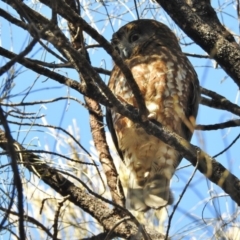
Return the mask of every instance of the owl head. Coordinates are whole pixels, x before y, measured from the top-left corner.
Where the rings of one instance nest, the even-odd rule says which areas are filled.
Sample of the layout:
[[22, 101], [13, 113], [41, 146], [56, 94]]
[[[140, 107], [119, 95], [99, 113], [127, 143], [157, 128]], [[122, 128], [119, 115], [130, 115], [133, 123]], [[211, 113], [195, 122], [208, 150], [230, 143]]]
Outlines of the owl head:
[[118, 52], [120, 56], [124, 59], [129, 59], [135, 55], [143, 54], [146, 55], [146, 53], [152, 54], [155, 47], [160, 47], [158, 46], [166, 47], [173, 50], [177, 48], [178, 52], [180, 49], [177, 38], [169, 28], [165, 25], [161, 23], [154, 20], [146, 19], [137, 20], [127, 24], [120, 28], [117, 32], [113, 34], [111, 42], [113, 46]]

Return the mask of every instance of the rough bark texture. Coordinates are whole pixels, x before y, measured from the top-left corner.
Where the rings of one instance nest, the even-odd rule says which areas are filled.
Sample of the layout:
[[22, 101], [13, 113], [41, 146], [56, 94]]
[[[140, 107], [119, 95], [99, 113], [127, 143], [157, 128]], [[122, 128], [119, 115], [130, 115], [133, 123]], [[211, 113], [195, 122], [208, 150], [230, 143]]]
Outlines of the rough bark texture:
[[[123, 189], [120, 181], [118, 181], [118, 174], [112, 158], [106, 141], [106, 137], [104, 129], [103, 116], [102, 110], [98, 102], [90, 98], [85, 96], [84, 98], [87, 106], [89, 110], [89, 122], [91, 130], [93, 141], [99, 156], [99, 159], [102, 165], [104, 173], [106, 177], [108, 186], [112, 197], [113, 202], [121, 206], [125, 206], [125, 199]], [[68, 24], [70, 31], [71, 40], [72, 44], [75, 49], [80, 51], [83, 56], [85, 56], [86, 60], [91, 64], [90, 59], [85, 47], [84, 39], [82, 30], [74, 24], [68, 21]], [[67, 3], [77, 14], [80, 9], [77, 9], [76, 3], [72, 0], [68, 0]], [[85, 81], [83, 75], [82, 77], [80, 73], [80, 78], [87, 86], [89, 81]], [[99, 176], [102, 180], [102, 178], [100, 173], [98, 169]]]
[[157, 1], [177, 24], [190, 38], [207, 52], [211, 58], [215, 59], [219, 64], [234, 81], [240, 88], [240, 49], [238, 45], [235, 41], [233, 36], [222, 26], [217, 18], [214, 10], [210, 7], [209, 1], [205, 0], [199, 1], [190, 1], [190, 5], [187, 4], [187, 1], [181, 0], [171, 0], [167, 1], [163, 0], [157, 0]]

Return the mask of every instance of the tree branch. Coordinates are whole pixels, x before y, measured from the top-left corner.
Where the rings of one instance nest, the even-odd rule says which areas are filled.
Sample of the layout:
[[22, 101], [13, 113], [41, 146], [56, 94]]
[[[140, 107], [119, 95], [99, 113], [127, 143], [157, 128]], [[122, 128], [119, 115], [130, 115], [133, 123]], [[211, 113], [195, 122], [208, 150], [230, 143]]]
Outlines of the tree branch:
[[[190, 6], [183, 0], [156, 0], [170, 16], [183, 31], [195, 42], [200, 46], [208, 53], [211, 58], [215, 59], [226, 72], [234, 81], [240, 88], [240, 48], [236, 42], [231, 34], [226, 30], [214, 16], [214, 11], [209, 4], [203, 2], [202, 0], [201, 3], [205, 4], [205, 8], [201, 8], [201, 4], [197, 9]], [[204, 15], [200, 13], [205, 12], [201, 9], [207, 9], [207, 13]], [[196, 7], [199, 1], [193, 1]], [[211, 16], [207, 17], [209, 12], [211, 12]]]
[[[35, 225], [39, 228], [43, 230], [49, 237], [53, 238], [53, 236], [47, 227], [45, 227], [42, 223], [38, 221], [34, 218], [26, 214], [24, 214], [24, 220]], [[9, 211], [9, 213], [13, 215], [17, 216], [20, 214], [18, 213], [13, 211]], [[8, 210], [0, 206], [0, 210], [5, 211], [3, 212], [7, 212]], [[59, 240], [61, 239], [55, 238], [55, 240]]]
[[222, 129], [232, 127], [239, 127], [240, 125], [240, 120], [238, 119], [234, 119], [236, 120], [232, 120], [217, 124], [201, 125], [200, 124], [195, 127], [196, 130], [201, 130], [205, 131], [214, 130]]
[[[18, 223], [20, 239], [25, 240], [24, 220], [23, 201], [23, 190], [22, 183], [18, 169], [17, 159], [17, 155], [15, 151], [14, 145], [14, 141], [11, 135], [11, 133], [6, 119], [3, 112], [2, 108], [0, 106], [0, 120], [5, 130], [5, 134], [3, 131], [5, 138], [9, 140], [8, 141], [6, 145], [6, 149], [9, 153], [9, 155], [11, 158], [11, 165], [13, 173], [14, 179], [14, 186], [16, 186], [18, 192], [17, 199], [18, 200], [17, 205], [19, 213], [19, 225]], [[11, 202], [8, 210], [10, 210], [12, 203], [13, 198], [10, 199]], [[5, 219], [4, 217], [0, 225], [4, 225], [4, 221]]]
[[228, 111], [239, 116], [240, 116], [240, 108], [238, 105], [231, 102], [223, 96], [217, 93], [207, 89], [201, 87], [201, 94], [205, 95], [211, 98], [211, 99], [206, 98], [202, 96], [201, 99], [201, 104], [218, 109], [220, 109]]
[[[88, 193], [82, 188], [76, 186], [63, 175], [59, 173], [56, 169], [50, 167], [41, 160], [38, 156], [34, 154], [29, 152], [18, 143], [15, 140], [14, 144], [23, 151], [22, 156], [23, 163], [26, 168], [33, 173], [39, 177], [47, 184], [57, 192], [64, 197], [69, 196], [68, 200], [88, 213], [97, 220], [98, 220], [106, 231], [111, 231], [113, 225], [120, 221], [123, 217], [127, 216], [127, 210], [123, 212], [117, 208], [111, 209], [105, 203], [100, 196], [96, 197]], [[141, 239], [138, 232], [138, 228], [132, 220], [127, 221], [122, 223], [117, 227], [114, 230], [113, 236], [128, 238], [131, 236], [135, 239]], [[5, 136], [5, 132], [0, 129], [0, 147], [7, 151], [8, 145], [8, 140]], [[163, 235], [150, 228], [146, 229], [152, 239], [163, 239]]]
[[[87, 106], [91, 109], [94, 109], [94, 111], [89, 111], [89, 118], [91, 131], [95, 147], [99, 155], [99, 159], [101, 163], [107, 180], [107, 184], [109, 188], [112, 198], [113, 202], [121, 206], [125, 206], [125, 199], [123, 189], [121, 183], [118, 179], [118, 174], [112, 158], [106, 141], [106, 137], [104, 129], [103, 117], [102, 110], [98, 102], [85, 96], [84, 98]], [[69, 26], [72, 44], [75, 49], [81, 49], [82, 54], [85, 56], [86, 60], [90, 63], [90, 59], [88, 53], [85, 48], [83, 33], [81, 29], [68, 21], [68, 26]], [[76, 4], [75, 6], [75, 1], [71, 0], [67, 0], [67, 2], [73, 9], [73, 11], [77, 13]], [[101, 175], [98, 169], [99, 177], [102, 179]], [[89, 83], [85, 80], [86, 84]]]

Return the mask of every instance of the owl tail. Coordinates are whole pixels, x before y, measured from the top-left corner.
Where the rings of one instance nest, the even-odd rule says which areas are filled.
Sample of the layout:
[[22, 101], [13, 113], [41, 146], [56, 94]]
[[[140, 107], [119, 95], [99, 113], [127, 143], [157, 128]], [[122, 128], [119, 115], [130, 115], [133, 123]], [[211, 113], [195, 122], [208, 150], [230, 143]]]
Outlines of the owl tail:
[[156, 173], [152, 176], [150, 176], [144, 186], [143, 191], [143, 195], [144, 203], [149, 207], [154, 209], [158, 209], [167, 205], [172, 204], [173, 200], [172, 195], [169, 189], [170, 182], [171, 181], [161, 174], [156, 174]]
[[138, 184], [137, 180], [134, 174], [130, 174], [130, 175], [127, 198], [126, 202], [126, 206], [128, 209], [132, 209], [136, 211], [139, 211], [144, 212], [150, 209], [150, 208], [157, 209], [158, 209], [167, 205], [172, 204], [173, 200], [172, 195], [169, 189], [169, 185], [170, 183], [169, 179], [168, 179], [160, 174], [156, 174], [156, 172], [153, 176], [149, 176], [148, 180], [147, 181], [144, 185], [144, 186]]
[[143, 194], [143, 186], [138, 184], [135, 174], [131, 173], [130, 173], [128, 185], [127, 195], [126, 204], [126, 208], [132, 210], [143, 212], [149, 210], [149, 207], [145, 204]]

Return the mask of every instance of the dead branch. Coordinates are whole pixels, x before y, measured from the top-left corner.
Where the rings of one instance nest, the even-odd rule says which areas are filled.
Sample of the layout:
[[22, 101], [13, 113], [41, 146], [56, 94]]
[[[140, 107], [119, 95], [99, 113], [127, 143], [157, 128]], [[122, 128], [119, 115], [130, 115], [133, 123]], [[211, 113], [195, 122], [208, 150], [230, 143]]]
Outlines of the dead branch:
[[[27, 151], [26, 149], [21, 146], [18, 142], [14, 141], [14, 145], [21, 149], [23, 151], [22, 156], [23, 163], [26, 168], [31, 172], [40, 177], [43, 181], [60, 194], [64, 197], [69, 196], [68, 200], [88, 213], [93, 217], [99, 221], [106, 231], [111, 231], [113, 225], [120, 221], [123, 217], [127, 216], [127, 211], [122, 211], [117, 208], [111, 209], [107, 206], [106, 202], [109, 203], [109, 200], [104, 201], [104, 198], [99, 195], [91, 193], [87, 193], [84, 189], [78, 187], [61, 174], [54, 168], [50, 167], [41, 160], [37, 155]], [[132, 219], [119, 225], [114, 231], [113, 236], [116, 236], [126, 238], [137, 236], [139, 237], [133, 239], [142, 239], [138, 234], [138, 227], [134, 224]], [[9, 145], [8, 140], [5, 136], [5, 132], [0, 129], [0, 147], [7, 151]], [[146, 229], [152, 240], [163, 239], [163, 235], [149, 228]]]

